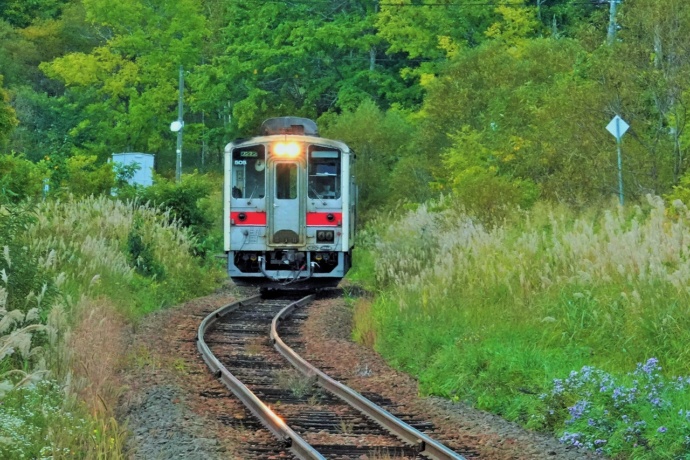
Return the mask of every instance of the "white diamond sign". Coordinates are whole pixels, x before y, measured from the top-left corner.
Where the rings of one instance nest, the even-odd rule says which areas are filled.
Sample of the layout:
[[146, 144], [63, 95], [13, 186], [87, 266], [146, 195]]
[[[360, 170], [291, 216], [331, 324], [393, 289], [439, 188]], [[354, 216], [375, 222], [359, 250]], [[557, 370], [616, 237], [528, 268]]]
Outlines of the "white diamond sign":
[[624, 133], [628, 130], [629, 126], [620, 116], [616, 115], [610, 122], [606, 128], [619, 142]]

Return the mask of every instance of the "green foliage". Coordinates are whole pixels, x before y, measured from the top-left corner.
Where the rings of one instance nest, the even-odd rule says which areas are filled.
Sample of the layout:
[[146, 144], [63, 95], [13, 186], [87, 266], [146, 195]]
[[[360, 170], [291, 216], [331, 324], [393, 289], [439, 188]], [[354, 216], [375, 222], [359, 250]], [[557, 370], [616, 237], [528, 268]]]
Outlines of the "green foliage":
[[[587, 81], [573, 76], [573, 65], [587, 56], [575, 41], [568, 40], [534, 39], [514, 46], [497, 41], [490, 42], [456, 57], [442, 74], [428, 83], [428, 95], [425, 102], [425, 131], [439, 134], [428, 140], [437, 150], [443, 152], [445, 169], [436, 174], [442, 183], [448, 181], [451, 189], [461, 192], [463, 180], [481, 184], [481, 179], [470, 177], [478, 174], [497, 179], [490, 182], [511, 194], [527, 195], [510, 201], [506, 204], [533, 200], [534, 191], [538, 189], [544, 197], [578, 204], [598, 197], [615, 184], [615, 175], [604, 174], [612, 170], [611, 151], [604, 148], [607, 132], [602, 128], [606, 120], [591, 108], [604, 104], [602, 94]], [[512, 192], [505, 185], [516, 183], [516, 189]]]
[[9, 22], [17, 27], [26, 27], [34, 21], [38, 19], [45, 19], [57, 16], [62, 6], [70, 0], [3, 0], [3, 7], [0, 11], [0, 18]]
[[345, 141], [356, 154], [355, 174], [359, 190], [359, 204], [363, 220], [367, 220], [367, 212], [376, 212], [385, 206], [391, 206], [402, 200], [422, 200], [429, 197], [427, 184], [431, 176], [429, 163], [424, 152], [412, 150], [412, 141], [415, 133], [413, 125], [407, 119], [404, 113], [393, 110], [384, 113], [371, 100], [363, 103], [354, 111], [346, 111], [340, 115], [328, 114], [318, 120], [324, 135]]
[[26, 313], [32, 308], [39, 308], [39, 314], [45, 318], [53, 300], [57, 294], [54, 284], [49, 274], [40, 263], [37, 251], [27, 245], [26, 234], [36, 220], [35, 211], [31, 205], [25, 203], [20, 205], [0, 204], [0, 263], [0, 274], [2, 274], [4, 289], [7, 295], [5, 308], [9, 311], [15, 310]]
[[149, 202], [153, 205], [163, 210], [169, 210], [171, 221], [176, 220], [184, 227], [190, 229], [195, 236], [202, 237], [209, 232], [214, 216], [210, 215], [204, 207], [204, 203], [212, 191], [214, 187], [218, 185], [205, 176], [195, 172], [191, 174], [184, 174], [180, 184], [156, 175], [153, 186], [136, 189], [136, 196], [143, 202]]
[[635, 370], [621, 377], [615, 377], [599, 369], [587, 365], [579, 371], [573, 371], [566, 379], [555, 379], [549, 392], [541, 395], [550, 422], [559, 418], [558, 424], [561, 428], [561, 442], [578, 447], [584, 446], [598, 453], [616, 457], [624, 454], [643, 459], [668, 458], [683, 458], [690, 447], [690, 440], [686, 435], [690, 425], [690, 413], [684, 409], [677, 410], [678, 407], [686, 407], [690, 401], [690, 379], [681, 377], [670, 380], [661, 374], [662, 369], [656, 358], [650, 358], [644, 364], [638, 363]]
[[84, 196], [104, 194], [109, 194], [115, 183], [115, 174], [111, 163], [105, 163], [97, 165], [97, 156], [76, 155], [66, 159], [65, 165], [66, 169], [66, 179], [60, 184], [76, 196]]
[[127, 249], [129, 258], [131, 265], [135, 267], [135, 271], [140, 275], [150, 277], [157, 279], [163, 279], [165, 274], [164, 269], [155, 259], [152, 249], [148, 245], [144, 243], [141, 233], [142, 220], [135, 220], [127, 239]]
[[677, 200], [681, 201], [686, 207], [690, 205], [690, 173], [685, 173], [680, 179], [678, 185], [674, 186], [671, 192], [663, 197], [669, 202], [673, 202]]
[[[317, 2], [296, 4], [287, 9], [279, 3], [265, 2], [258, 5], [252, 2], [241, 1], [228, 4], [223, 13], [226, 25], [221, 31], [214, 57], [192, 80], [193, 87], [200, 95], [197, 107], [207, 110], [221, 110], [229, 117], [230, 125], [222, 127], [236, 133], [248, 133], [266, 117], [291, 114], [314, 118], [331, 109], [354, 110], [363, 100], [374, 100], [384, 106], [410, 98], [397, 73], [400, 67], [399, 60], [383, 57], [381, 50], [385, 47], [374, 26], [375, 11], [374, 6], [352, 1], [345, 1], [336, 6]], [[219, 98], [226, 102], [222, 108], [218, 105]]]
[[5, 140], [11, 131], [17, 125], [17, 121], [15, 113], [13, 109], [9, 104], [9, 96], [7, 92], [3, 87], [3, 77], [0, 73], [0, 143]]
[[82, 118], [70, 131], [70, 136], [80, 138], [78, 146], [103, 160], [114, 151], [144, 151], [158, 154], [159, 161], [165, 161], [170, 139], [167, 119], [172, 118], [177, 104], [177, 86], [179, 65], [191, 69], [198, 56], [201, 42], [206, 34], [205, 22], [197, 0], [161, 1], [144, 4], [134, 0], [121, 1], [116, 5], [104, 0], [83, 1], [87, 20], [109, 37], [105, 43], [89, 52], [78, 52], [67, 54], [41, 66], [46, 74], [63, 82], [69, 88], [65, 96], [69, 102], [83, 106], [84, 112], [89, 114], [88, 118]]
[[51, 176], [45, 163], [34, 163], [24, 158], [23, 155], [11, 154], [0, 154], [0, 202], [11, 202], [16, 203], [25, 199], [35, 199], [41, 196], [43, 188], [44, 181]]
[[106, 295], [128, 316], [134, 318], [164, 306], [207, 292], [216, 284], [219, 275], [214, 267], [202, 268], [193, 255], [194, 239], [168, 214], [147, 205], [112, 200], [102, 196], [56, 202], [47, 201], [38, 206], [38, 221], [27, 231], [34, 249], [43, 255], [43, 263], [55, 277], [61, 278], [60, 291], [76, 299], [82, 292], [93, 296]]
[[88, 418], [80, 415], [66, 406], [64, 399], [64, 389], [56, 381], [42, 381], [35, 385], [18, 389], [6, 396], [0, 406], [0, 438], [4, 439], [0, 444], [0, 456], [7, 459], [32, 458], [61, 458], [73, 456], [75, 452], [81, 452], [91, 443], [87, 441], [93, 432]]
[[529, 208], [538, 198], [539, 191], [535, 184], [528, 180], [499, 175], [501, 153], [490, 151], [481, 143], [482, 135], [466, 126], [460, 133], [453, 137], [454, 145], [443, 154], [442, 160], [453, 196], [468, 213], [487, 223], [497, 223], [517, 208]]
[[[614, 208], [581, 214], [543, 204], [535, 205], [531, 211], [513, 214], [505, 225], [487, 229], [442, 203], [435, 206], [441, 213], [422, 205], [402, 218], [378, 223], [379, 239], [368, 247], [377, 266], [372, 274], [381, 293], [368, 312], [370, 319], [358, 318], [360, 324], [372, 323], [376, 349], [398, 367], [418, 377], [422, 391], [472, 403], [534, 428], [554, 430], [561, 435], [580, 433], [579, 437], [563, 437], [564, 442], [578, 441], [593, 448], [606, 447], [596, 439], [607, 439], [607, 452], [616, 455], [640, 454], [638, 440], [649, 448], [646, 459], [677, 455], [686, 448], [673, 434], [688, 428], [686, 416], [677, 412], [690, 398], [686, 381], [690, 371], [687, 344], [690, 327], [687, 286], [690, 263], [682, 242], [690, 224], [690, 213], [679, 203], [672, 219], [660, 199], [650, 198], [649, 205], [632, 209]], [[564, 379], [585, 366], [595, 366], [610, 375], [611, 385], [639, 388], [633, 401], [623, 408], [613, 397], [613, 387], [597, 381], [590, 386], [572, 386], [563, 400], [546, 398], [553, 390], [554, 379]], [[627, 372], [655, 356], [663, 367], [653, 383], [625, 376]], [[575, 422], [567, 422], [581, 399], [589, 401], [589, 415]], [[618, 418], [627, 413], [629, 421]], [[633, 423], [643, 421], [644, 429]], [[637, 427], [640, 432], [625, 431]]]

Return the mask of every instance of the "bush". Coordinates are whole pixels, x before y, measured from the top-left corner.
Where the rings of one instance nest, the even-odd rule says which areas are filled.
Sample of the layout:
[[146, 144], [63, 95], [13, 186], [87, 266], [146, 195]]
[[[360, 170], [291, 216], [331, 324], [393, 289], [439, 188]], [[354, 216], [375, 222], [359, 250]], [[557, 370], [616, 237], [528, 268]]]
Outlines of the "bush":
[[115, 183], [115, 173], [113, 169], [112, 164], [108, 163], [97, 165], [97, 156], [76, 155], [66, 159], [67, 178], [62, 182], [61, 186], [66, 188], [71, 193], [76, 196], [86, 196], [104, 194], [109, 194]]
[[40, 197], [42, 193], [44, 184], [44, 180], [49, 178], [49, 171], [45, 163], [34, 163], [26, 159], [23, 155], [11, 154], [0, 154], [0, 203], [5, 202], [17, 203], [26, 199], [34, 199]]
[[154, 185], [149, 187], [123, 187], [118, 192], [118, 196], [122, 199], [136, 199], [144, 203], [148, 203], [168, 213], [170, 223], [176, 221], [183, 227], [188, 228], [194, 237], [193, 248], [194, 253], [202, 258], [216, 251], [222, 250], [222, 177], [194, 173], [183, 175], [179, 184], [159, 176], [154, 177]]

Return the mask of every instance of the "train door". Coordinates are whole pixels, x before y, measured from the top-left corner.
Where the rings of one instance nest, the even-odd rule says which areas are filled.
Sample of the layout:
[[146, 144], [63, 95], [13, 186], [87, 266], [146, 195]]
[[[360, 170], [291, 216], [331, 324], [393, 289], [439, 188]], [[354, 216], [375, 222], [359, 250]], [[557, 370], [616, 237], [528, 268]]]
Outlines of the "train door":
[[304, 168], [299, 161], [277, 160], [271, 164], [271, 188], [270, 193], [272, 209], [269, 225], [270, 230], [269, 244], [282, 246], [301, 245], [305, 243], [305, 212], [306, 198], [303, 192]]

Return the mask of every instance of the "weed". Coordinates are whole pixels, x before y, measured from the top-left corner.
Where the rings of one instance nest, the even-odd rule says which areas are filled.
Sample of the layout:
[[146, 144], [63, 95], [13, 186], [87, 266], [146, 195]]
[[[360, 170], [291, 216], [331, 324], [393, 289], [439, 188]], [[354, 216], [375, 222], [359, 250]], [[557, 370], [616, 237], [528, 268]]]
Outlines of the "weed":
[[187, 364], [183, 358], [177, 358], [173, 361], [172, 365], [173, 369], [177, 372], [182, 375], [187, 375], [189, 372]]
[[248, 341], [245, 347], [246, 352], [251, 355], [258, 355], [262, 353], [265, 349], [265, 340], [261, 338], [253, 338]]
[[316, 376], [306, 376], [294, 369], [282, 369], [276, 372], [276, 378], [279, 386], [284, 389], [289, 390], [296, 398], [301, 398], [309, 394], [315, 384], [316, 380]]
[[351, 419], [345, 419], [341, 418], [338, 425], [339, 432], [343, 434], [349, 435], [354, 433], [355, 421]]

